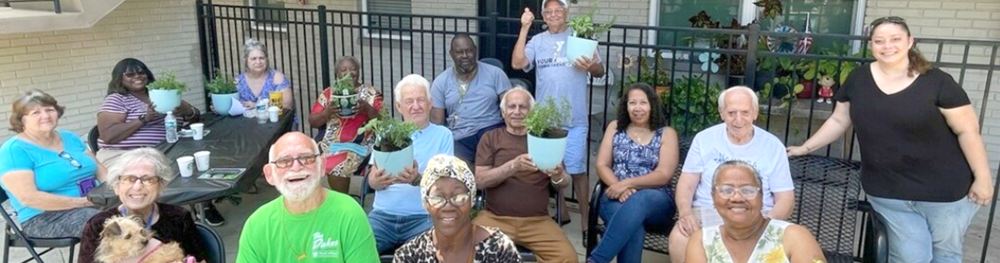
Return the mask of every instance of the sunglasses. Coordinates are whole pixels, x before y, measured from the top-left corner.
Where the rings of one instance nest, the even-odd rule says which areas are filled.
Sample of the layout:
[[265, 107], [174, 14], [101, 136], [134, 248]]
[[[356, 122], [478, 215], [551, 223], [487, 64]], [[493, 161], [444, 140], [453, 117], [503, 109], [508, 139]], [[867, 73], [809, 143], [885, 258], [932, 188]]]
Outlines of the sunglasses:
[[451, 203], [453, 206], [458, 207], [463, 205], [467, 203], [470, 198], [470, 194], [459, 194], [449, 198], [439, 196], [428, 196], [426, 199], [427, 203], [432, 207], [436, 209], [439, 209], [444, 207], [446, 203]]
[[870, 28], [874, 28], [878, 26], [879, 25], [886, 23], [891, 23], [905, 25], [907, 21], [903, 18], [896, 16], [885, 16], [887, 17], [882, 17], [874, 20], [870, 25]]
[[119, 184], [128, 185], [134, 185], [137, 181], [141, 181], [142, 185], [148, 186], [159, 183], [160, 178], [156, 176], [145, 177], [131, 176], [119, 176]]
[[57, 155], [61, 158], [70, 162], [70, 164], [77, 168], [78, 169], [82, 168], [82, 164], [76, 160], [68, 153], [64, 151], [62, 151]]
[[278, 168], [282, 168], [282, 169], [291, 167], [296, 161], [301, 165], [305, 166], [306, 165], [310, 165], [316, 162], [316, 158], [321, 154], [313, 154], [311, 155], [301, 156], [293, 158], [284, 158], [280, 159], [270, 162], [270, 163], [275, 165]]
[[139, 71], [135, 72], [130, 72], [124, 73], [124, 76], [128, 78], [137, 78], [139, 77], [148, 78], [148, 75], [143, 71]]

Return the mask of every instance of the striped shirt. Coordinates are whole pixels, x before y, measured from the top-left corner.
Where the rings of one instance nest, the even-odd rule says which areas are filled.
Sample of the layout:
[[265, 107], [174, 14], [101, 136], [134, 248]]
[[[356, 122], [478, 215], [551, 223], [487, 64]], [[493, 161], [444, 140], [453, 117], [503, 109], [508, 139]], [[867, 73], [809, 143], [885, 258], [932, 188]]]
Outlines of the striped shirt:
[[[166, 133], [163, 119], [151, 121], [122, 141], [113, 144], [105, 143], [102, 139], [98, 139], [98, 145], [100, 149], [109, 148], [123, 150], [145, 147], [151, 147], [157, 145], [165, 140]], [[126, 115], [125, 122], [139, 121], [139, 117], [146, 114], [148, 107], [146, 103], [130, 94], [119, 94], [115, 93], [107, 96], [99, 111]]]

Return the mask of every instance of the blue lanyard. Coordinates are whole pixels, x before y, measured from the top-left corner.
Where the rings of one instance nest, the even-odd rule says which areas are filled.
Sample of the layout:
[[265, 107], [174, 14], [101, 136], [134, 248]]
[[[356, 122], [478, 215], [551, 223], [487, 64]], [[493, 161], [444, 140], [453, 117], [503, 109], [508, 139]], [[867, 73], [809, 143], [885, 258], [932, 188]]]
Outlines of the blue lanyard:
[[[147, 218], [145, 222], [145, 229], [150, 229], [152, 222], [153, 216], [155, 213], [156, 207], [154, 203], [154, 206]], [[127, 212], [123, 204], [120, 209], [120, 212], [122, 216], [126, 216]]]

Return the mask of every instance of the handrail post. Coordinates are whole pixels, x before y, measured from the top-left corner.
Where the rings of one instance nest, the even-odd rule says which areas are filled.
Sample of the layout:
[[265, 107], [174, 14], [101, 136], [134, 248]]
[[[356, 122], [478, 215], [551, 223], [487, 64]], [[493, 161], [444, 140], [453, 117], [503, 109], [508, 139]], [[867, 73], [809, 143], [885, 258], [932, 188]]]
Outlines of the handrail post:
[[322, 79], [322, 87], [330, 87], [331, 83], [329, 55], [328, 45], [329, 45], [328, 37], [327, 10], [325, 5], [318, 5], [319, 34], [320, 60]]
[[746, 66], [745, 70], [746, 82], [749, 87], [754, 88], [757, 63], [757, 55], [758, 43], [760, 35], [760, 25], [756, 23], [751, 23], [748, 28]]
[[[204, 4], [203, 0], [197, 0], [195, 5], [199, 42], [199, 47], [201, 58], [201, 68], [203, 76], [206, 80], [210, 80], [213, 76], [210, 65], [210, 61], [208, 61], [208, 47], [209, 43], [206, 35], [208, 32], [205, 21], [206, 19], [204, 11]], [[206, 88], [203, 92], [205, 97], [206, 105], [210, 100], [210, 96], [208, 91]]]
[[57, 14], [61, 14], [61, 5], [60, 0], [53, 0], [54, 8], [54, 12]]
[[497, 58], [496, 52], [497, 48], [496, 44], [498, 40], [498, 22], [499, 12], [494, 11], [489, 14], [489, 18], [488, 22], [489, 26], [488, 29], [489, 35], [487, 43], [488, 57], [493, 58]]

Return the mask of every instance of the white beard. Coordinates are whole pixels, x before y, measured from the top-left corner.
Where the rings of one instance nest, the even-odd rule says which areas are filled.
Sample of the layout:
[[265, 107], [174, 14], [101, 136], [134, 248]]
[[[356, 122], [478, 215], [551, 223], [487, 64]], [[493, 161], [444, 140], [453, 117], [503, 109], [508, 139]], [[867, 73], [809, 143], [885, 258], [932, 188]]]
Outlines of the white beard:
[[277, 190], [288, 200], [298, 202], [304, 201], [307, 197], [311, 196], [318, 187], [321, 178], [318, 171], [313, 172], [307, 171], [302, 171], [298, 172], [290, 172], [283, 177], [297, 176], [301, 174], [310, 174], [310, 177], [304, 180], [298, 182], [292, 183], [282, 180], [276, 186]]

